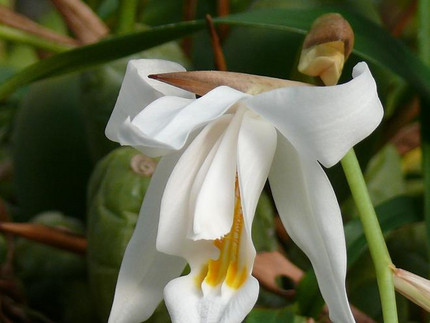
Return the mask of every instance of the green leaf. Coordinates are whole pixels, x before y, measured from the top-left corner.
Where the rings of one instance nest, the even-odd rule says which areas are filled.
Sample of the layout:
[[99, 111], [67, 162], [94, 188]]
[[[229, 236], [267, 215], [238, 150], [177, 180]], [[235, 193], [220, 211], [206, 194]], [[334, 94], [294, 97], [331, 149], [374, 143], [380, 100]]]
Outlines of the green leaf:
[[277, 247], [277, 243], [275, 229], [274, 218], [275, 214], [275, 210], [271, 200], [267, 194], [263, 191], [260, 197], [257, 207], [252, 227], [252, 239], [257, 252], [270, 251], [274, 251]]
[[[398, 196], [380, 205], [375, 208], [381, 228], [384, 234], [387, 234], [396, 229], [408, 224], [418, 222], [422, 219], [422, 215], [416, 207], [413, 199], [406, 196]], [[358, 218], [348, 222], [345, 226], [345, 232], [348, 257], [348, 266], [351, 267], [367, 248], [367, 244], [365, 239], [360, 220]]]
[[305, 323], [307, 318], [301, 317], [296, 315], [294, 310], [290, 307], [279, 309], [267, 309], [257, 308], [253, 309], [247, 317], [245, 321], [247, 323], [259, 323], [263, 322], [268, 323], [276, 323], [280, 322], [289, 323]]
[[[86, 267], [85, 260], [82, 256], [22, 238], [18, 238], [15, 243], [15, 251], [14, 264], [19, 278], [25, 287], [26, 298], [30, 307], [47, 315], [56, 322], [64, 322], [63, 317], [65, 308], [76, 309], [76, 303], [66, 303], [66, 301], [71, 301], [68, 297], [72, 287], [78, 283], [85, 283], [86, 277]], [[39, 214], [32, 219], [31, 222], [65, 230], [72, 233], [83, 234], [84, 230], [83, 223], [76, 219], [66, 216], [60, 212], [50, 211]], [[88, 293], [80, 296], [82, 301], [89, 303]], [[79, 322], [85, 322], [81, 320]]]
[[[372, 157], [367, 166], [364, 174], [369, 194], [372, 201], [373, 205], [380, 205], [381, 203], [397, 196], [404, 195], [406, 192], [406, 185], [402, 171], [402, 163], [401, 158], [395, 147], [392, 145], [388, 144], [375, 155]], [[352, 197], [342, 204], [342, 213], [350, 218], [358, 217], [358, 210]]]
[[121, 36], [112, 37], [95, 44], [86, 46], [56, 55], [32, 65], [16, 74], [5, 82], [0, 87], [0, 98], [3, 98], [10, 94], [18, 88], [31, 82], [55, 75], [59, 75], [77, 71], [130, 55], [155, 46], [184, 36], [197, 30], [201, 29], [204, 25], [202, 21], [192, 21], [183, 23], [173, 24], [156, 27], [150, 30], [142, 31]]
[[76, 107], [80, 106], [78, 79], [77, 75], [69, 75], [41, 81], [29, 87], [19, 104], [15, 118], [12, 137], [13, 143], [12, 149], [15, 173], [14, 180], [16, 187], [16, 198], [20, 206], [18, 220], [26, 220], [35, 214], [47, 210], [56, 210], [61, 211], [70, 216], [84, 218], [85, 212], [85, 190], [92, 166], [86, 143], [85, 126], [81, 111]]
[[[87, 253], [88, 271], [93, 297], [99, 317], [106, 323], [114, 295], [116, 280], [124, 252], [134, 230], [144, 195], [149, 185], [150, 179], [150, 174], [142, 174], [133, 169], [132, 165], [141, 154], [136, 150], [130, 147], [122, 147], [113, 151], [99, 162], [92, 175], [88, 187], [88, 219], [87, 228], [88, 248]], [[143, 169], [148, 169], [155, 166], [148, 160], [142, 159], [140, 163]]]
[[319, 290], [317, 279], [314, 271], [311, 269], [305, 274], [297, 287], [297, 294], [296, 298], [300, 314], [310, 317], [318, 317], [325, 303], [323, 299]]

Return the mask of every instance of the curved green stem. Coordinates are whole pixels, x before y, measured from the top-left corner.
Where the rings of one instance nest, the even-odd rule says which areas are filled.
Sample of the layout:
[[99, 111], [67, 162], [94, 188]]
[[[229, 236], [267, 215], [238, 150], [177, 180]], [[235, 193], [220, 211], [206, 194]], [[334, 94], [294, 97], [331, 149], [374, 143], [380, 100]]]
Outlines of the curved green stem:
[[392, 264], [390, 256], [374, 209], [370, 198], [364, 178], [354, 151], [352, 148], [344, 157], [341, 162], [343, 168], [354, 200], [358, 210], [366, 239], [367, 240], [371, 256], [374, 264], [381, 301], [384, 321], [386, 323], [398, 323], [396, 301], [393, 280], [393, 275], [389, 266]]
[[50, 40], [28, 33], [6, 26], [0, 24], [0, 38], [8, 40], [15, 42], [18, 42], [34, 46], [35, 47], [57, 53], [58, 52], [62, 52], [74, 48], [74, 45], [68, 45], [57, 42]]
[[118, 19], [117, 32], [120, 33], [125, 33], [130, 32], [134, 30], [134, 27], [138, 5], [138, 0], [125, 0], [120, 2], [119, 15]]

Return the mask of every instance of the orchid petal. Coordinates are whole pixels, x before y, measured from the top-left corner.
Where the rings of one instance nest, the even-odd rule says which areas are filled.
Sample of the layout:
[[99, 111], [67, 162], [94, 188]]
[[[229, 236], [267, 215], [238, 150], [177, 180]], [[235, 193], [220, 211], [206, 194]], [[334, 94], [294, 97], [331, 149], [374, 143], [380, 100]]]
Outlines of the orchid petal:
[[170, 282], [166, 287], [164, 293], [165, 301], [173, 323], [193, 323], [210, 322], [231, 323], [242, 322], [245, 317], [253, 307], [257, 299], [259, 287], [257, 281], [254, 277], [250, 276], [241, 288], [235, 291], [222, 291], [221, 294], [203, 296], [202, 292], [194, 279], [194, 275], [190, 275], [178, 278]]
[[179, 150], [184, 146], [191, 132], [224, 114], [229, 108], [242, 98], [248, 95], [236, 90], [226, 87], [218, 87], [199, 99], [193, 100], [183, 98], [166, 96], [154, 101], [132, 119], [128, 118], [119, 128], [119, 133], [117, 136], [121, 144], [132, 145], [151, 157], [157, 154], [163, 155], [172, 150]]
[[[192, 131], [209, 122], [218, 118], [240, 99], [249, 95], [227, 87], [218, 87], [210, 92], [206, 95], [196, 100], [190, 100], [188, 105], [185, 99], [180, 100], [178, 97], [165, 97], [153, 102], [137, 115], [132, 122], [143, 133], [154, 141], [153, 146], [164, 145], [170, 147], [170, 149], [178, 150], [183, 147], [189, 135]], [[164, 110], [166, 105], [168, 106], [168, 111]]]
[[251, 227], [255, 211], [260, 195], [268, 176], [276, 148], [277, 137], [277, 133], [274, 127], [255, 113], [248, 111], [244, 116], [241, 126], [238, 138], [238, 156], [237, 167], [242, 205], [247, 232], [251, 233]]
[[[146, 123], [142, 126], [139, 122], [141, 118], [139, 113], [132, 121], [129, 117], [118, 127], [117, 138], [118, 142], [122, 145], [129, 145], [139, 150], [146, 155], [151, 157], [164, 156], [172, 150], [172, 147], [156, 139], [154, 139], [151, 133], [148, 134], [144, 132], [154, 127], [150, 125], [146, 128]], [[158, 119], [157, 125], [170, 119], [172, 114], [174, 114], [185, 107], [193, 101], [192, 100], [176, 97], [162, 97], [156, 101], [159, 108], [155, 111], [156, 116], [152, 119]], [[153, 105], [149, 105], [144, 111], [149, 110], [150, 116], [154, 109], [149, 108]]]
[[381, 121], [383, 114], [383, 109], [378, 97], [375, 82], [366, 64], [360, 63], [355, 66], [353, 73], [354, 79], [345, 84], [325, 87], [291, 87], [278, 89], [257, 95], [247, 100], [247, 105], [253, 110], [261, 115], [275, 126], [294, 146], [298, 150], [304, 152], [327, 167], [331, 167], [341, 159], [350, 148], [370, 134]]
[[276, 148], [277, 137], [277, 133], [274, 127], [252, 111], [248, 111], [244, 116], [238, 138], [238, 148], [237, 167], [240, 195], [245, 228], [247, 236], [242, 238], [243, 243], [240, 249], [241, 255], [240, 259], [247, 261], [246, 267], [252, 270], [256, 252], [252, 240], [252, 224], [257, 204], [262, 191], [268, 176]]
[[317, 277], [321, 292], [329, 308], [330, 317], [333, 322], [354, 322], [349, 306], [345, 288], [346, 264], [346, 249], [341, 215], [334, 192], [327, 177], [318, 162], [302, 155], [283, 137], [279, 135], [277, 148], [269, 178], [270, 184], [275, 202], [282, 221], [288, 233], [298, 246], [304, 251], [311, 261]]
[[[226, 115], [209, 124], [198, 134], [187, 148], [176, 165], [171, 174], [163, 194], [160, 212], [160, 220], [157, 241], [157, 249], [168, 254], [179, 255], [185, 258], [188, 258], [197, 251], [193, 248], [205, 248], [202, 244], [196, 244], [191, 240], [187, 239], [188, 234], [192, 231], [193, 214], [189, 213], [189, 204], [191, 189], [197, 174], [212, 148], [217, 142], [231, 120], [231, 115]], [[215, 249], [211, 241], [205, 249]], [[208, 256], [208, 251], [204, 253]]]
[[114, 300], [109, 320], [110, 323], [140, 322], [150, 317], [162, 298], [162, 293], [165, 286], [172, 279], [179, 276], [187, 263], [181, 258], [160, 253], [156, 249], [156, 236], [159, 219], [159, 212], [161, 196], [171, 171], [176, 163], [180, 153], [169, 155], [160, 161], [153, 176], [149, 187], [146, 193], [135, 230], [126, 250], [121, 266], [116, 288]]
[[230, 231], [233, 221], [235, 197], [236, 167], [237, 145], [237, 140], [245, 108], [240, 108], [235, 114], [226, 130], [221, 137], [218, 145], [214, 147], [197, 175], [191, 191], [190, 210], [194, 215], [193, 231], [190, 236], [193, 240], [208, 239], [214, 240], [222, 237]]
[[117, 132], [119, 128], [127, 118], [133, 119], [140, 111], [153, 101], [165, 95], [175, 96], [192, 99], [196, 97], [189, 92], [177, 88], [146, 77], [151, 74], [170, 72], [175, 72], [186, 71], [183, 67], [176, 63], [168, 61], [153, 59], [143, 59], [141, 60], [133, 60], [129, 61], [124, 79], [120, 90], [119, 95], [106, 129], [106, 136], [111, 140], [118, 142]]

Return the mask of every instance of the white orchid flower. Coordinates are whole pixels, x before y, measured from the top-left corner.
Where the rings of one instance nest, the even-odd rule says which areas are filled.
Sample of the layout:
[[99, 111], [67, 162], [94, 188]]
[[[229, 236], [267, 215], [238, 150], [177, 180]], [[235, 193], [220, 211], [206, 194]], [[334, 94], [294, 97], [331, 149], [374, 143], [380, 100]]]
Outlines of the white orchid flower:
[[[241, 322], [257, 301], [259, 284], [251, 274], [256, 253], [251, 238], [251, 227], [257, 202], [267, 178], [281, 219], [290, 236], [311, 260], [333, 322], [353, 322], [345, 288], [346, 252], [341, 214], [333, 189], [320, 164], [330, 167], [337, 163], [351, 147], [370, 134], [380, 122], [383, 112], [374, 81], [366, 64], [360, 62], [354, 69], [353, 80], [343, 85], [327, 87], [297, 86], [280, 88], [253, 95], [225, 86], [217, 87], [198, 99], [193, 94], [149, 78], [149, 74], [180, 71], [185, 70], [175, 63], [158, 60], [134, 60], [129, 63], [117, 102], [106, 130], [107, 137], [124, 145], [130, 145], [151, 156], [163, 156], [154, 174], [142, 206], [137, 225], [122, 262], [109, 322], [139, 322], [148, 319], [163, 297], [173, 322]], [[180, 277], [187, 262], [192, 270], [188, 275]]]

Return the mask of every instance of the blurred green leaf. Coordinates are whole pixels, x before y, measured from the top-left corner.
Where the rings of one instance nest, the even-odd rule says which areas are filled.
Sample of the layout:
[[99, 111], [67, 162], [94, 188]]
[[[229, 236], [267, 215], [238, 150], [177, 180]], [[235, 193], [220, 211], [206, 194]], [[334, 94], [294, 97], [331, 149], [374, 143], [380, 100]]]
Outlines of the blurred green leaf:
[[276, 323], [280, 322], [287, 323], [306, 323], [306, 318], [296, 315], [294, 309], [290, 307], [279, 309], [267, 309], [257, 308], [253, 309], [247, 317], [244, 323], [262, 323], [260, 322], [269, 323]]
[[270, 251], [276, 250], [277, 246], [277, 241], [276, 237], [274, 221], [274, 217], [276, 212], [273, 204], [267, 193], [263, 192], [260, 197], [257, 207], [252, 227], [252, 239], [257, 252]]
[[95, 66], [110, 61], [133, 54], [166, 42], [182, 37], [204, 27], [203, 21], [193, 21], [191, 22], [165, 25], [148, 30], [128, 34], [121, 36], [115, 36], [97, 43], [72, 50], [41, 61], [30, 66], [21, 72], [16, 74], [0, 86], [0, 98], [4, 98], [18, 88], [31, 82], [52, 76], [64, 74]]
[[82, 111], [77, 108], [80, 104], [79, 97], [78, 75], [74, 74], [41, 81], [31, 85], [20, 103], [14, 124], [12, 141], [13, 157], [15, 172], [14, 181], [16, 185], [17, 198], [20, 209], [20, 220], [25, 220], [37, 213], [48, 210], [59, 210], [71, 216], [85, 218], [85, 190], [92, 165], [86, 144], [85, 127]]
[[[425, 229], [424, 222], [416, 222], [411, 224], [405, 225], [391, 232], [387, 237], [387, 244], [392, 261], [397, 267], [408, 270], [422, 277], [427, 277], [429, 272], [426, 249], [422, 247], [425, 245]], [[381, 306], [374, 267], [369, 251], [367, 249], [357, 260], [354, 265], [349, 267], [347, 283], [348, 293], [350, 302], [361, 309], [378, 322], [383, 322]], [[420, 322], [419, 307], [408, 301], [398, 293], [397, 296], [397, 302], [399, 322]]]
[[365, 174], [366, 183], [374, 205], [378, 205], [389, 199], [400, 195], [405, 194], [405, 184], [403, 179], [401, 158], [395, 147], [391, 145], [387, 145], [372, 158], [367, 166]]
[[153, 26], [160, 25], [168, 23], [174, 23], [179, 21], [183, 19], [184, 13], [184, 2], [175, 0], [165, 0], [161, 1], [157, 0], [147, 0], [144, 4], [141, 15], [139, 18], [140, 21], [146, 24]]
[[[367, 166], [364, 174], [369, 194], [374, 206], [375, 205], [379, 205], [385, 201], [397, 196], [404, 195], [406, 192], [406, 184], [403, 177], [401, 157], [394, 146], [390, 145], [387, 145], [371, 158]], [[358, 212], [353, 199], [351, 197], [342, 204], [342, 213], [349, 219], [358, 217]]]
[[98, 314], [102, 321], [106, 322], [108, 317], [113, 298], [117, 277], [124, 252], [135, 226], [144, 195], [149, 184], [150, 177], [135, 172], [131, 166], [131, 162], [134, 157], [141, 154], [136, 150], [129, 147], [123, 147], [115, 150], [99, 162], [93, 173], [89, 184], [88, 197], [88, 228], [87, 232], [88, 242], [87, 260], [90, 283]]
[[[422, 220], [422, 213], [418, 210], [414, 199], [406, 196], [400, 196], [391, 199], [379, 205], [375, 208], [381, 228], [384, 234], [386, 234], [407, 224], [415, 223]], [[352, 266], [360, 256], [367, 248], [367, 244], [365, 239], [360, 220], [358, 218], [348, 222], [345, 226], [345, 232], [348, 257], [348, 266]]]
[[316, 277], [315, 272], [311, 269], [304, 275], [297, 287], [297, 294], [296, 298], [300, 314], [310, 317], [318, 317], [321, 312], [323, 307], [325, 303], [323, 299], [319, 290], [318, 283]]
[[[78, 282], [83, 283], [86, 281], [85, 259], [80, 255], [73, 254], [67, 251], [61, 250], [22, 238], [16, 240], [15, 258], [16, 272], [18, 277], [22, 280], [25, 285], [26, 296], [29, 304], [33, 309], [40, 311], [47, 315], [53, 320], [57, 322], [64, 322], [65, 308], [76, 309], [80, 305], [70, 302], [66, 303], [70, 289]], [[79, 234], [83, 234], [84, 230], [83, 224], [77, 219], [65, 216], [61, 213], [57, 212], [46, 212], [38, 215], [30, 221], [52, 227], [61, 228]], [[81, 300], [86, 299], [87, 304], [90, 300], [86, 296], [81, 294]]]
[[115, 142], [108, 140], [105, 135], [105, 128], [111, 114], [119, 92], [126, 66], [126, 62], [120, 61], [113, 64], [107, 64], [99, 68], [81, 73], [79, 80], [81, 108], [85, 117], [84, 119], [87, 136], [87, 144], [93, 162], [95, 162], [119, 145]]

